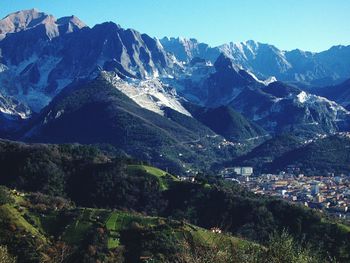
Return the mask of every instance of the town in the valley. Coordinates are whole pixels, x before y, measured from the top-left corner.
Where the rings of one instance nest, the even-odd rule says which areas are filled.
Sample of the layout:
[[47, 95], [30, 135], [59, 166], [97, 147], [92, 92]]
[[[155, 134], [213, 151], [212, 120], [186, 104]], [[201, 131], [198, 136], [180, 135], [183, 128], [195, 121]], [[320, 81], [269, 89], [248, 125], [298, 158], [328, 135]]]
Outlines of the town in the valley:
[[311, 208], [316, 209], [322, 212], [328, 212], [329, 215], [343, 219], [350, 220], [350, 191], [349, 187], [350, 183], [350, 175], [340, 174], [331, 174], [320, 176], [306, 176], [303, 174], [296, 174], [292, 172], [281, 172], [278, 174], [254, 174], [253, 167], [234, 167], [221, 170], [221, 175], [227, 180], [235, 181], [257, 194], [279, 197], [294, 203], [298, 203]]

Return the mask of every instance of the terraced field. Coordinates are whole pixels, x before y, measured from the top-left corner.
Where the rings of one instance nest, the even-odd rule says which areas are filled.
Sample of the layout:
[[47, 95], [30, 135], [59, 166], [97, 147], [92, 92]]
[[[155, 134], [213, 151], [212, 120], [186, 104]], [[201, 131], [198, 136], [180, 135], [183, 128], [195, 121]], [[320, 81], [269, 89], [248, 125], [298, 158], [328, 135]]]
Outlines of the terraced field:
[[78, 244], [83, 240], [86, 235], [86, 234], [92, 227], [94, 222], [96, 222], [96, 219], [99, 218], [99, 214], [100, 210], [85, 208], [83, 208], [78, 218], [69, 225], [67, 226], [66, 230], [63, 235], [63, 239], [67, 242], [71, 244]]
[[108, 243], [108, 248], [111, 249], [119, 246], [120, 244], [120, 231], [124, 230], [131, 226], [132, 223], [136, 223], [145, 226], [150, 227], [154, 226], [158, 223], [159, 219], [154, 217], [143, 217], [125, 212], [112, 212], [109, 216], [105, 223], [107, 229], [109, 234]]
[[1, 207], [0, 205], [0, 210], [1, 220], [8, 221], [12, 223], [15, 227], [24, 231], [43, 240], [45, 240], [45, 238], [40, 231], [40, 230], [35, 227], [31, 224], [24, 218], [22, 213], [18, 211], [15, 207], [8, 205], [2, 205]]
[[[54, 205], [47, 203], [48, 207], [40, 212], [41, 203], [29, 203], [36, 199], [29, 194], [20, 198], [15, 198], [13, 203], [0, 205], [0, 226], [6, 230], [10, 224], [18, 230], [16, 242], [24, 237], [29, 238], [30, 242], [35, 242], [33, 246], [43, 248], [54, 244], [54, 240], [61, 241], [71, 247], [76, 248], [76, 253], [72, 262], [81, 256], [80, 250], [91, 248], [86, 253], [96, 250], [96, 244], [91, 237], [101, 237], [98, 246], [99, 251], [103, 251], [107, 255], [117, 255], [120, 251], [124, 251], [126, 257], [134, 258], [138, 260], [142, 258], [161, 258], [166, 255], [168, 250], [173, 254], [184, 246], [207, 247], [219, 248], [225, 250], [233, 246], [239, 247], [250, 242], [229, 235], [216, 233], [184, 222], [158, 217], [153, 217], [129, 211], [88, 208], [78, 208], [71, 205], [59, 211]], [[144, 166], [135, 166], [130, 169], [146, 169], [147, 173], [152, 173], [161, 178], [169, 176], [159, 169], [151, 170]], [[7, 232], [10, 238], [13, 232]]]

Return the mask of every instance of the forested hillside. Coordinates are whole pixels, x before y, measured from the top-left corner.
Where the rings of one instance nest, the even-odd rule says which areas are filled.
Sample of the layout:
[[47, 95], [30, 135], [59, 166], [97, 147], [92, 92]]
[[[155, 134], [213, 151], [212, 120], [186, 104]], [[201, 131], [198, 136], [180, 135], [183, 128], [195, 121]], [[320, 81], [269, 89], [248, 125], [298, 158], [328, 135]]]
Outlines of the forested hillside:
[[[49, 247], [60, 240], [71, 245], [76, 256], [75, 246], [86, 246], [89, 252], [101, 259], [110, 254], [123, 249], [123, 257], [138, 257], [125, 262], [139, 262], [140, 257], [146, 256], [160, 260], [161, 255], [172, 258], [183, 245], [194, 241], [179, 239], [178, 234], [169, 234], [179, 231], [186, 237], [194, 233], [210, 233], [190, 225], [190, 223], [206, 230], [219, 228], [222, 233], [269, 247], [272, 232], [279, 235], [285, 231], [290, 234], [297, 247], [307, 243], [312, 251], [322, 257], [332, 256], [343, 262], [349, 261], [349, 227], [330, 221], [321, 214], [308, 209], [287, 203], [281, 200], [254, 195], [236, 184], [222, 181], [214, 176], [197, 175], [195, 182], [182, 181], [177, 177], [166, 172], [123, 157], [109, 156], [92, 147], [75, 145], [29, 145], [3, 141], [1, 145], [0, 163], [5, 175], [1, 177], [1, 184], [20, 192], [2, 188], [2, 208], [4, 218], [2, 228], [7, 237], [0, 242], [13, 252], [17, 250], [13, 247], [24, 240], [10, 241], [18, 235], [10, 235], [8, 231], [18, 231], [23, 234], [21, 229], [25, 228], [36, 238], [28, 243], [28, 250], [23, 250], [19, 258], [27, 257], [31, 253], [37, 253], [35, 240], [39, 239]], [[121, 228], [129, 234], [125, 236], [115, 224], [120, 216], [131, 223]], [[91, 248], [89, 243], [82, 242], [89, 236], [88, 240], [98, 247]], [[117, 209], [127, 214], [120, 212], [113, 214], [111, 209]], [[159, 247], [157, 242], [161, 243], [168, 248]], [[22, 195], [22, 191], [35, 192]], [[210, 248], [217, 249], [212, 242]], [[131, 252], [135, 248], [138, 252]], [[94, 228], [97, 232], [91, 233]]]

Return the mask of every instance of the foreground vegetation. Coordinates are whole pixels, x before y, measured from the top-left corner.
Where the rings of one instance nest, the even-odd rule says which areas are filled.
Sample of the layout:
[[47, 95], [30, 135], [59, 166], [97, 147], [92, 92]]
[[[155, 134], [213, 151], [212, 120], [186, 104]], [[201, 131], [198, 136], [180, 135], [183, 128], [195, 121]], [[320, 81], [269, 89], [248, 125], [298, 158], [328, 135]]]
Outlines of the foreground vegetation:
[[124, 158], [107, 155], [92, 147], [65, 145], [58, 146], [52, 145], [31, 146], [12, 143], [3, 143], [0, 156], [1, 171], [0, 184], [7, 186], [0, 189], [0, 245], [7, 256], [11, 258], [16, 257], [18, 262], [262, 262], [332, 262], [334, 258], [338, 262], [350, 262], [350, 235], [349, 226], [330, 221], [321, 214], [306, 208], [289, 204], [281, 200], [257, 196], [243, 189], [238, 185], [222, 181], [220, 179], [199, 174], [194, 183], [180, 181], [177, 177], [156, 168]]
[[45, 196], [41, 194], [24, 193], [1, 187], [2, 200], [0, 218], [0, 242], [4, 245], [0, 246], [0, 262], [190, 262], [292, 262], [328, 262], [318, 253], [314, 253], [310, 248], [302, 248], [287, 231], [271, 236], [265, 246], [240, 238], [235, 237], [227, 233], [204, 229], [185, 222], [158, 217], [151, 217], [134, 212], [103, 209], [75, 207], [72, 203], [62, 198]]

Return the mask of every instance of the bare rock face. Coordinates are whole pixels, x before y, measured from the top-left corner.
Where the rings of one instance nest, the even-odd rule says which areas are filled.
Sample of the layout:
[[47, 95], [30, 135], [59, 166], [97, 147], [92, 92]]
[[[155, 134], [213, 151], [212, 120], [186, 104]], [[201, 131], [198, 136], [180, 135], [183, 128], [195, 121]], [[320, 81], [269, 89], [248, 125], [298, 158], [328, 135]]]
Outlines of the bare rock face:
[[137, 79], [145, 79], [157, 77], [163, 74], [170, 74], [176, 62], [163, 48], [158, 40], [132, 29], [123, 29], [118, 25], [111, 22], [104, 23], [90, 28], [76, 16], [68, 16], [57, 19], [53, 16], [34, 9], [12, 13], [0, 21], [0, 61], [4, 66], [0, 73], [0, 88], [6, 95], [11, 96], [28, 105], [33, 111], [38, 112], [52, 100], [55, 96], [75, 79], [92, 78], [101, 70], [115, 72], [122, 76]]
[[319, 53], [304, 51], [297, 49], [289, 51], [281, 50], [272, 45], [249, 40], [244, 42], [236, 43], [232, 42], [211, 48], [207, 43], [201, 43], [195, 39], [175, 38], [166, 38], [160, 40], [166, 51], [170, 52], [180, 61], [187, 63], [195, 57], [199, 57], [208, 60], [214, 63], [221, 53], [231, 58], [235, 64], [253, 73], [260, 79], [267, 79], [275, 76], [278, 80], [290, 82], [297, 82], [309, 86], [320, 86], [338, 84], [350, 77], [350, 46], [334, 46], [327, 50]]
[[47, 35], [51, 38], [59, 36], [60, 32], [69, 33], [87, 26], [83, 22], [76, 17], [64, 17], [57, 20], [54, 16], [41, 12], [36, 9], [30, 9], [16, 12], [11, 14], [0, 20], [0, 39], [5, 38], [7, 34], [12, 33], [16, 33], [22, 31], [28, 30], [40, 26], [44, 26], [46, 30]]
[[45, 20], [50, 20], [49, 16], [47, 14], [40, 12], [39, 11], [35, 9], [30, 9], [32, 10], [26, 10], [13, 13], [0, 20], [0, 33], [2, 38], [3, 38], [9, 33], [14, 33], [28, 29], [36, 26], [40, 24], [45, 23]]
[[206, 106], [213, 108], [223, 106], [229, 106], [240, 113], [248, 119], [254, 121], [270, 133], [297, 132], [304, 135], [331, 133], [348, 130], [350, 122], [350, 112], [343, 107], [334, 102], [322, 97], [314, 95], [302, 90], [296, 86], [277, 81], [270, 83], [263, 83], [255, 78], [252, 74], [238, 67], [231, 58], [222, 53], [214, 64], [215, 72], [209, 75], [207, 79], [203, 82], [202, 89], [207, 96], [203, 100]]
[[56, 21], [56, 23], [60, 29], [60, 33], [71, 33], [81, 29], [85, 27], [87, 27], [87, 25], [77, 17], [73, 15], [73, 16], [64, 17], [60, 18]]

